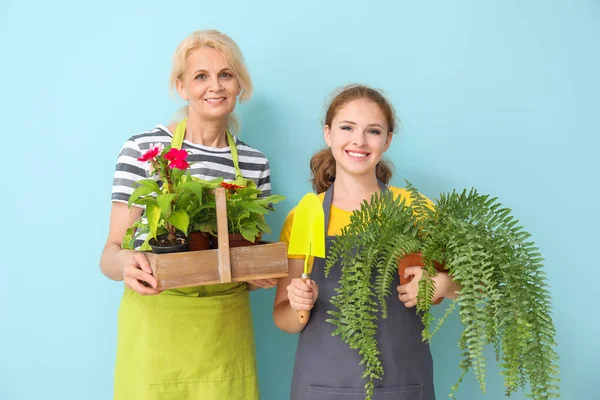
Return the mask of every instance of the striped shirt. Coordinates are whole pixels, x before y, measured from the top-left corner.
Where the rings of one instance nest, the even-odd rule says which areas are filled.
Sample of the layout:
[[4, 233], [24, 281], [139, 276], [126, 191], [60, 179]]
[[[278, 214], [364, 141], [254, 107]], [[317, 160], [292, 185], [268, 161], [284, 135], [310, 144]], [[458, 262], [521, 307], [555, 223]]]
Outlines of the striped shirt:
[[[121, 149], [117, 162], [112, 187], [112, 201], [127, 203], [134, 189], [133, 184], [139, 180], [149, 178], [149, 163], [136, 160], [150, 148], [150, 144], [161, 143], [165, 146], [170, 146], [173, 135], [166, 127], [159, 125], [153, 130], [141, 133], [130, 138]], [[206, 180], [211, 180], [217, 177], [222, 177], [227, 181], [235, 180], [235, 171], [230, 148], [215, 148], [200, 145], [184, 140], [182, 149], [187, 150], [189, 154], [187, 161], [191, 164], [190, 171], [191, 175]], [[254, 181], [258, 189], [262, 191], [261, 198], [271, 195], [270, 170], [268, 161], [263, 153], [249, 146], [235, 136], [234, 138], [238, 152], [239, 167], [244, 177]]]

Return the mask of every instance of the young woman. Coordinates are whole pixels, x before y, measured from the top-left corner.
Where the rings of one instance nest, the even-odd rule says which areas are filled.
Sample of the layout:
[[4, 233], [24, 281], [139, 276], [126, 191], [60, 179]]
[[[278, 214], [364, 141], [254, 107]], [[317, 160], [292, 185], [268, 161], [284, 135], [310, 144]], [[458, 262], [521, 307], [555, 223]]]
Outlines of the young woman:
[[[340, 90], [333, 99], [326, 113], [324, 135], [328, 147], [314, 155], [310, 164], [313, 176], [313, 186], [322, 201], [325, 215], [326, 244], [328, 249], [334, 239], [349, 222], [351, 213], [378, 191], [390, 190], [397, 196], [404, 196], [409, 204], [410, 198], [406, 190], [387, 185], [392, 175], [390, 166], [381, 159], [391, 144], [395, 127], [394, 109], [380, 92], [362, 85], [353, 85]], [[329, 316], [327, 311], [332, 309], [329, 300], [334, 293], [340, 276], [339, 264], [333, 267], [328, 278], [324, 277], [324, 259], [316, 258], [312, 269], [311, 280], [305, 282], [299, 279], [303, 269], [303, 257], [289, 257], [289, 277], [279, 281], [274, 306], [274, 321], [279, 328], [290, 333], [301, 332], [297, 350], [290, 399], [339, 400], [364, 399], [364, 380], [358, 379], [362, 374], [361, 357], [356, 350], [351, 350], [339, 337], [331, 335], [335, 327], [326, 321]], [[418, 292], [418, 282], [422, 275], [421, 267], [410, 267], [406, 273], [415, 277], [410, 283], [400, 286], [396, 275], [395, 282], [399, 296], [388, 299], [388, 319], [378, 321], [378, 337], [385, 374], [382, 381], [375, 381], [374, 400], [392, 399], [399, 400], [434, 399], [433, 368], [429, 345], [421, 341], [422, 323], [414, 308]], [[435, 300], [445, 296], [454, 298], [457, 287], [446, 273], [441, 273], [435, 278], [436, 284]], [[281, 240], [289, 242], [294, 215], [293, 209], [284, 223]], [[297, 313], [301, 310], [311, 310], [308, 324], [299, 323]]]
[[[110, 279], [124, 281], [125, 289], [119, 312], [114, 398], [127, 400], [178, 399], [258, 399], [253, 335], [248, 289], [274, 286], [276, 280], [268, 280], [159, 291], [144, 253], [122, 249], [121, 245], [125, 232], [143, 213], [143, 208], [128, 209], [127, 202], [133, 190], [133, 183], [148, 176], [147, 164], [137, 160], [153, 144], [170, 145], [177, 125], [158, 126], [154, 129], [131, 137], [123, 146], [117, 162], [113, 185], [109, 236], [100, 260], [102, 272]], [[188, 117], [179, 123], [186, 130], [182, 148], [189, 152], [188, 161], [193, 162], [190, 173], [203, 179], [219, 177], [234, 181], [236, 173], [253, 180], [264, 196], [270, 195], [270, 173], [268, 161], [262, 153], [229, 134], [234, 120], [233, 113], [238, 97], [240, 102], [251, 98], [252, 84], [240, 50], [233, 40], [219, 31], [196, 31], [180, 43], [174, 55], [171, 84], [186, 102], [185, 112]], [[237, 150], [237, 159], [232, 151], [234, 146]]]

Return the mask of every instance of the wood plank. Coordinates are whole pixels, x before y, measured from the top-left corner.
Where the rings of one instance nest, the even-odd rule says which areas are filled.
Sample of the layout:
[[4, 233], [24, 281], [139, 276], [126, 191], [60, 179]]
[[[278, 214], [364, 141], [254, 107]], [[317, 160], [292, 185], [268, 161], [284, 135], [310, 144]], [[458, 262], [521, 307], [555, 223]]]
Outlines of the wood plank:
[[218, 188], [214, 190], [215, 195], [217, 219], [218, 249], [218, 262], [220, 282], [223, 283], [231, 283], [231, 267], [229, 247], [228, 226], [226, 203], [226, 192], [224, 188]]
[[[155, 277], [159, 283], [159, 289], [165, 289], [182, 287], [197, 286], [222, 283], [219, 267], [219, 254], [217, 249], [165, 254], [146, 253]], [[270, 278], [280, 278], [288, 275], [287, 252], [287, 245], [281, 242], [239, 247], [230, 249], [231, 281], [236, 282]]]
[[218, 267], [218, 251], [216, 250], [209, 250], [185, 252], [168, 254], [158, 254], [148, 253], [147, 256], [153, 271], [153, 275], [158, 279], [158, 288], [163, 289], [220, 283], [220, 277]]
[[276, 243], [231, 248], [232, 274], [232, 280], [235, 282], [262, 279], [283, 277], [288, 275], [287, 254], [287, 245], [281, 241]]

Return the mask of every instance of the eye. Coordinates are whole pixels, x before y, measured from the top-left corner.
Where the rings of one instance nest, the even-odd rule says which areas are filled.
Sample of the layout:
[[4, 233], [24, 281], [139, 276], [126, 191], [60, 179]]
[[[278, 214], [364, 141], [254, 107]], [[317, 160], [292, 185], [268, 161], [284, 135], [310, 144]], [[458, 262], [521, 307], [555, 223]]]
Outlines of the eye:
[[232, 78], [233, 76], [234, 75], [228, 72], [222, 72], [220, 75], [221, 78]]
[[203, 80], [207, 77], [206, 76], [204, 73], [201, 73], [197, 75], [197, 77], [196, 75], [194, 79], [198, 79]]
[[375, 135], [379, 135], [381, 132], [380, 130], [376, 129], [370, 129], [368, 132], [371, 134]]
[[345, 126], [341, 126], [340, 129], [343, 130], [349, 131], [352, 130], [352, 127], [347, 125], [343, 125]]

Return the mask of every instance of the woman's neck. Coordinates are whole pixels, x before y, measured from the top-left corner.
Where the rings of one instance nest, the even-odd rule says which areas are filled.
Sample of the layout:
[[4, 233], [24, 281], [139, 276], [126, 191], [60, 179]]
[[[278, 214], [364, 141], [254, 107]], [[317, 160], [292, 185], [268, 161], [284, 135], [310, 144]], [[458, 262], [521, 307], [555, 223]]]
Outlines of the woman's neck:
[[188, 118], [186, 128], [185, 139], [197, 144], [204, 146], [218, 148], [223, 148], [229, 146], [226, 139], [227, 123], [227, 119], [223, 120], [203, 120], [192, 114]]
[[380, 190], [376, 174], [359, 177], [349, 175], [338, 169], [334, 183], [334, 192], [332, 202], [334, 206], [343, 210], [352, 211], [360, 208], [361, 203], [365, 200], [369, 201], [372, 195]]

